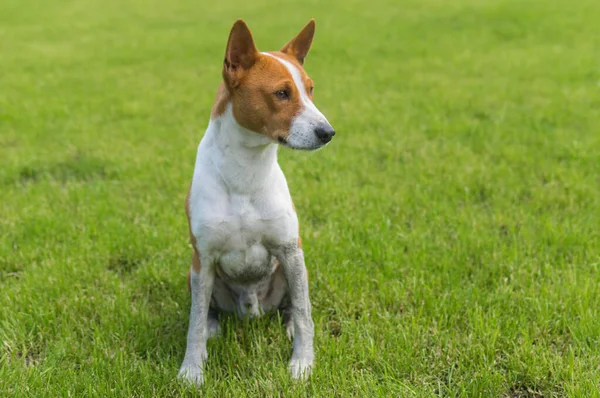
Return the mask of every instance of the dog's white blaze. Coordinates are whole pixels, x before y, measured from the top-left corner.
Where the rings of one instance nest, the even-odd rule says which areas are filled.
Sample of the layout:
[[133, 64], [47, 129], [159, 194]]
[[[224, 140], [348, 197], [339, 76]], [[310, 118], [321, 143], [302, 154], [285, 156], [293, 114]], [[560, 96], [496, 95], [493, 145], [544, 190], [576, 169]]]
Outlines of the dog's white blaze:
[[302, 103], [305, 107], [326, 121], [325, 117], [316, 107], [312, 101], [308, 96], [306, 92], [306, 88], [302, 79], [299, 71], [297, 67], [288, 61], [277, 56], [272, 54], [266, 53], [262, 53], [274, 58], [282, 64], [288, 71], [291, 75], [295, 85], [298, 90], [299, 91]]
[[266, 53], [261, 54], [267, 55], [274, 58], [286, 68], [294, 80], [294, 84], [298, 90], [300, 94], [300, 99], [305, 107], [309, 109], [321, 118], [327, 121], [325, 117], [317, 108], [306, 93], [306, 88], [302, 79], [302, 75], [300, 75], [300, 72], [296, 66], [290, 62], [284, 59], [272, 54]]

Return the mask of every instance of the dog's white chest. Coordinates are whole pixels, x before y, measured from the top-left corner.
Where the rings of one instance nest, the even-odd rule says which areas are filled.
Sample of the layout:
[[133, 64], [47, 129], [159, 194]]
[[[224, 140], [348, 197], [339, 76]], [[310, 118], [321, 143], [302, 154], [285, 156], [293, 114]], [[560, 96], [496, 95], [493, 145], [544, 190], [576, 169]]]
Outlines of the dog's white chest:
[[265, 245], [269, 238], [268, 233], [272, 228], [272, 220], [268, 220], [251, 202], [251, 198], [247, 196], [233, 195], [226, 199], [228, 203], [226, 214], [221, 224], [212, 227], [220, 232], [216, 235], [217, 240], [211, 243], [220, 251], [219, 262], [219, 269], [231, 279], [243, 281], [260, 279], [270, 273], [271, 257]]
[[230, 142], [232, 137], [217, 130], [218, 122], [212, 121], [199, 147], [189, 201], [190, 224], [202, 260], [203, 253], [212, 259], [216, 259], [217, 271], [232, 279], [250, 281], [263, 278], [272, 272], [272, 254], [270, 248], [295, 243], [298, 238], [298, 222], [284, 176], [276, 161], [276, 147], [273, 143], [266, 146], [260, 151], [249, 150], [243, 145]]
[[239, 282], [255, 282], [261, 280], [270, 275], [273, 269], [272, 256], [268, 249], [274, 244], [279, 244], [281, 239], [295, 236], [297, 229], [297, 220], [291, 208], [291, 204], [285, 205], [284, 201], [277, 199], [278, 195], [233, 195], [219, 195], [218, 199], [213, 196], [210, 202], [197, 202], [192, 207], [192, 224], [193, 232], [198, 241], [200, 251], [207, 250], [217, 259], [217, 272], [227, 279]]

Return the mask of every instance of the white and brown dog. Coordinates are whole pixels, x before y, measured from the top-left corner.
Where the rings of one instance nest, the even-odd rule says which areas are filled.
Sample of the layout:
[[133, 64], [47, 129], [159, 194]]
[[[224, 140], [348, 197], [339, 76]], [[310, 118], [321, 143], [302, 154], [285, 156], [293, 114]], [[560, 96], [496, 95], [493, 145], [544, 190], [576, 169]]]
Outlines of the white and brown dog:
[[313, 83], [303, 69], [304, 60], [311, 46], [316, 24], [312, 19], [302, 31], [278, 52], [258, 52], [250, 31], [241, 19], [233, 25], [227, 44], [223, 69], [223, 82], [219, 88], [207, 130], [198, 147], [193, 179], [185, 202], [194, 252], [188, 280], [192, 298], [186, 353], [179, 373], [180, 377], [198, 384], [203, 382], [204, 363], [207, 358], [206, 340], [219, 331], [216, 310], [254, 316], [275, 309], [283, 311], [288, 334], [293, 340], [293, 353], [289, 367], [293, 378], [307, 377], [314, 362], [313, 336], [314, 332], [308, 289], [308, 282], [297, 218], [285, 177], [277, 161], [278, 144], [294, 149], [316, 150], [330, 142], [335, 132], [325, 117], [313, 104]]

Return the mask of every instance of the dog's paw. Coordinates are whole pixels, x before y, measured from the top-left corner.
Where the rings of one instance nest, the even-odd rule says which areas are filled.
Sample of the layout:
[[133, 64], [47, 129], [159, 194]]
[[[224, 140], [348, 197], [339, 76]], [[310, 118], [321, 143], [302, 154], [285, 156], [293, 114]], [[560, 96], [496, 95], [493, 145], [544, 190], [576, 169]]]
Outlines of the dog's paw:
[[179, 380], [183, 380], [195, 385], [199, 385], [203, 384], [204, 380], [202, 365], [202, 363], [198, 364], [188, 364], [184, 363], [181, 367], [178, 376]]
[[289, 367], [291, 374], [292, 378], [297, 379], [306, 380], [309, 378], [311, 371], [312, 366], [313, 367], [313, 359], [291, 359]]

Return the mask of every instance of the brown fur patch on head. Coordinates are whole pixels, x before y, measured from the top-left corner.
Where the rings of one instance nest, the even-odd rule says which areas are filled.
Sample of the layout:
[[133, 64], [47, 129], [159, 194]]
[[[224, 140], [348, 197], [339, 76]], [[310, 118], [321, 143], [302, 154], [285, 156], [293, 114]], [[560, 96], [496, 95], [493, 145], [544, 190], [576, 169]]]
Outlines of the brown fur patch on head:
[[[251, 69], [245, 74], [238, 87], [234, 88], [231, 92], [233, 114], [237, 122], [242, 126], [252, 131], [263, 134], [274, 140], [287, 139], [293, 118], [300, 112], [303, 106], [300, 95], [291, 75], [285, 66], [271, 56], [261, 54]], [[279, 99], [276, 94], [280, 89], [288, 94], [288, 99]]]
[[[299, 92], [289, 71], [276, 57], [291, 63], [299, 70], [307, 94], [311, 99], [313, 82], [304, 71], [302, 67], [303, 58], [298, 58], [298, 54], [305, 56], [310, 47], [309, 36], [311, 42], [314, 29], [314, 21], [309, 24], [306, 29], [284, 47], [285, 52], [271, 52], [272, 57], [258, 52], [249, 29], [243, 21], [239, 20], [233, 26], [228, 40], [223, 68], [223, 83], [220, 87], [211, 114], [212, 119], [221, 116], [230, 102], [234, 117], [241, 126], [257, 133], [263, 134], [274, 140], [285, 141], [289, 135], [289, 130], [294, 117], [302, 110], [303, 106]], [[284, 90], [288, 98], [282, 99], [275, 93]]]
[[[298, 88], [287, 68], [276, 59], [270, 56], [261, 54], [252, 67], [241, 76], [237, 87], [229, 87], [224, 82], [220, 85], [215, 103], [211, 113], [212, 119], [220, 116], [225, 110], [228, 103], [232, 102], [233, 113], [236, 120], [240, 125], [252, 131], [263, 134], [274, 140], [287, 139], [293, 118], [301, 111], [303, 107]], [[313, 100], [313, 82], [296, 59], [292, 56], [279, 52], [268, 52], [272, 55], [289, 62], [297, 68], [303, 81], [306, 94]], [[275, 93], [279, 90], [286, 90], [290, 98], [286, 100], [278, 99]]]

